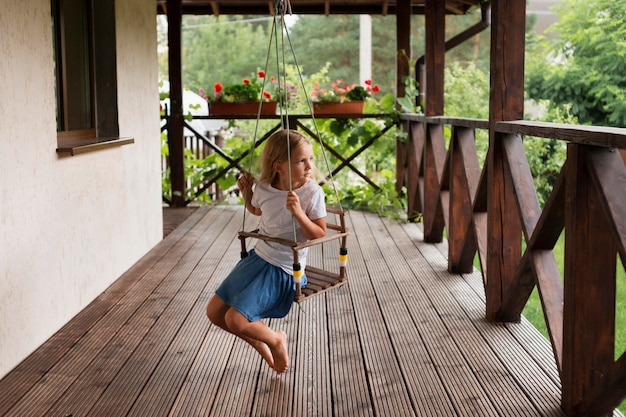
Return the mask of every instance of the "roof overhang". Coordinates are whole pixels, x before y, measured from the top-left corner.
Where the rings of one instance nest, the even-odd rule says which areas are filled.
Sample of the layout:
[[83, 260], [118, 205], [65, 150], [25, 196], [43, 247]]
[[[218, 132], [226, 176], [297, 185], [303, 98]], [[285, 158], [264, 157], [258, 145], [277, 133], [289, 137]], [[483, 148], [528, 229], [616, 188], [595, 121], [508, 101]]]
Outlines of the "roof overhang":
[[[291, 7], [294, 14], [314, 14], [318, 15], [345, 14], [395, 15], [398, 1], [390, 0], [291, 0]], [[190, 15], [273, 15], [275, 6], [273, 0], [224, 0], [220, 1], [200, 0], [182, 0], [182, 14]], [[445, 0], [447, 14], [466, 14], [469, 10], [480, 6], [481, 0]], [[424, 14], [425, 6], [425, 0], [410, 0], [412, 14]], [[167, 9], [167, 0], [156, 0], [158, 14], [165, 14]]]

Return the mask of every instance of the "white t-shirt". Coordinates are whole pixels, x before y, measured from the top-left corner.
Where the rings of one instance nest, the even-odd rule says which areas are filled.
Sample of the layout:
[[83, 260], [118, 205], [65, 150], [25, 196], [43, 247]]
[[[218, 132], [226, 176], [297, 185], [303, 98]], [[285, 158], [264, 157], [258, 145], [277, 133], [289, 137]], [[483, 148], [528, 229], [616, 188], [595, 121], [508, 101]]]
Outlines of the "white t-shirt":
[[[277, 189], [266, 183], [260, 182], [256, 185], [251, 202], [253, 206], [261, 209], [262, 213], [259, 228], [259, 233], [268, 236], [282, 238], [293, 241], [294, 237], [291, 212], [286, 208], [287, 191]], [[326, 217], [326, 209], [323, 190], [316, 182], [308, 180], [306, 184], [295, 190], [305, 213], [311, 220], [315, 220]], [[274, 265], [280, 267], [288, 273], [293, 275], [293, 252], [291, 247], [275, 242], [257, 240], [255, 251], [261, 258]], [[297, 221], [294, 220], [296, 228], [296, 240], [301, 243], [307, 240]], [[307, 248], [298, 251], [299, 262], [303, 271], [306, 265]]]

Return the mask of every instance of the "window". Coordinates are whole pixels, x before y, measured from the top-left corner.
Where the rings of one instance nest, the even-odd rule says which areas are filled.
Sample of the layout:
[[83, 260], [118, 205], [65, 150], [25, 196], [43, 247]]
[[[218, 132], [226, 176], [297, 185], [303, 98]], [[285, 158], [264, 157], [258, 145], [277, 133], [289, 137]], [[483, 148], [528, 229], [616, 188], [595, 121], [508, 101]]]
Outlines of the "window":
[[51, 0], [56, 84], [57, 120], [57, 153], [68, 152], [74, 154], [72, 149], [80, 147], [86, 148], [91, 144], [100, 148], [104, 142], [115, 142], [119, 140], [117, 93], [115, 22], [114, 0]]

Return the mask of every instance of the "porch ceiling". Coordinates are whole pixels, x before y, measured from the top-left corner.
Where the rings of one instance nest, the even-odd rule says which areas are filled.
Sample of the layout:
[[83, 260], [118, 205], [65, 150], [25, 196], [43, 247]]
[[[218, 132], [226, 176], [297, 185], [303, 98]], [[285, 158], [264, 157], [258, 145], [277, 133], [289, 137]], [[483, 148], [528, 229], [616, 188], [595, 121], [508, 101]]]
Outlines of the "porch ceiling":
[[[382, 15], [395, 14], [397, 9], [397, 0], [291, 0], [291, 4], [294, 14], [317, 14], [321, 15], [338, 14], [361, 14]], [[274, 4], [273, 0], [225, 0], [221, 1], [199, 0], [182, 0], [183, 14], [196, 15], [240, 15], [244, 14], [251, 15], [273, 15]], [[479, 7], [481, 0], [446, 0], [446, 9], [448, 14], [464, 14], [474, 7]], [[425, 0], [410, 0], [411, 4], [412, 14], [424, 14]], [[165, 14], [167, 9], [167, 0], [156, 0], [158, 14]]]

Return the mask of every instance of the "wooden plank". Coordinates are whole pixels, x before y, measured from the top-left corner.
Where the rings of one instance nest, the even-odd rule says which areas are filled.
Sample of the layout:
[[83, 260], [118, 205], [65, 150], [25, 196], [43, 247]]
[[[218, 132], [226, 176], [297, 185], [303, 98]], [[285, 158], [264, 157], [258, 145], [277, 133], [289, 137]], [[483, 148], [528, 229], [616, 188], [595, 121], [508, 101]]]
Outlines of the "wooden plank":
[[[204, 223], [197, 221], [202, 217], [198, 215], [189, 220], [190, 226], [195, 220], [198, 232], [188, 232], [183, 239], [177, 240], [177, 235], [172, 234], [166, 243], [156, 245], [170, 248], [171, 257], [160, 258], [156, 263], [148, 261], [161, 251], [160, 247], [153, 254], [146, 256], [147, 262], [140, 262], [122, 277], [121, 283], [117, 282], [112, 286], [113, 291], [106, 291], [66, 326], [66, 330], [73, 328], [82, 329], [82, 337], [78, 338], [74, 344], [69, 344], [63, 329], [50, 339], [50, 344], [62, 343], [65, 348], [64, 354], [60, 356], [47, 372], [46, 378], [36, 382], [20, 399], [11, 410], [19, 415], [37, 415], [53, 405], [59, 395], [65, 392], [81, 373], [101, 351], [106, 344], [125, 323], [135, 313], [147, 296], [164, 283], [164, 279], [172, 269], [176, 260], [182, 258], [196, 242], [199, 234], [206, 229], [208, 222]], [[116, 304], [109, 310], [109, 294], [112, 294]], [[133, 292], [123, 292], [123, 287], [128, 291], [131, 287]], [[158, 309], [160, 304], [156, 302], [154, 308]], [[175, 242], [174, 246], [170, 247], [169, 242]], [[46, 352], [48, 348], [44, 347], [42, 352]], [[39, 369], [31, 364], [32, 369]], [[102, 329], [108, 330], [102, 333]]]
[[[327, 300], [328, 343], [329, 343], [331, 389], [333, 401], [333, 415], [338, 416], [373, 417], [375, 414], [369, 378], [369, 370], [363, 359], [363, 340], [361, 336], [361, 326], [365, 323], [358, 323], [355, 303], [360, 298], [358, 288], [369, 279], [359, 248], [354, 239], [349, 246], [350, 255], [349, 283], [333, 291], [325, 293], [323, 297]], [[350, 224], [351, 229], [355, 228]]]
[[70, 347], [75, 345], [86, 332], [85, 323], [96, 326], [98, 321], [123, 298], [128, 296], [127, 292], [142, 279], [149, 281], [149, 278], [160, 279], [158, 274], [152, 277], [143, 277], [157, 262], [163, 264], [165, 255], [176, 257], [191, 243], [186, 239], [179, 242], [194, 227], [204, 214], [198, 213], [188, 218], [184, 225], [180, 225], [180, 230], [159, 243], [127, 271], [102, 294], [60, 330], [0, 381], [0, 392], [6, 393], [0, 397], [0, 415], [7, 411], [39, 381], [45, 373], [53, 367], [68, 351]]
[[[298, 337], [298, 328], [299, 312], [295, 306], [284, 319], [276, 319], [268, 320], [268, 326], [274, 330], [279, 330], [284, 331], [287, 335], [287, 346], [289, 357], [289, 369], [283, 374], [277, 376], [274, 371], [263, 365], [259, 373], [258, 382], [254, 392], [254, 403], [250, 414], [251, 416], [264, 415], [271, 416], [292, 415], [294, 396], [294, 388], [295, 380], [299, 371], [296, 367], [298, 357], [297, 353]], [[233, 414], [233, 416], [239, 416], [244, 414]]]
[[[185, 320], [177, 326], [174, 322], [171, 327], [177, 327], [175, 335], [170, 341], [161, 336], [161, 341], [167, 348], [142, 389], [128, 415], [129, 417], [141, 415], [166, 415], [171, 408], [190, 368], [208, 328], [208, 320], [206, 316], [206, 309], [207, 299], [201, 295], [209, 279], [215, 281], [214, 285], [218, 285], [220, 277], [213, 273], [221, 262], [222, 256], [226, 257], [224, 264], [232, 266], [236, 263], [237, 257], [235, 251], [228, 252], [228, 248], [234, 244], [237, 231], [241, 224], [240, 216], [232, 216], [220, 234], [221, 238], [214, 240], [209, 244], [204, 242], [203, 255], [187, 276], [180, 274], [185, 283], [172, 299], [170, 309], [176, 312], [175, 321]], [[193, 303], [193, 307], [189, 311], [188, 306]]]
[[[544, 371], [527, 358], [528, 354], [508, 332], [507, 328], [518, 324], [505, 325], [490, 323], [484, 321], [485, 301], [479, 297], [470, 297], [471, 289], [466, 285], [470, 275], [461, 276], [448, 274], [445, 270], [446, 261], [445, 255], [432, 245], [421, 243], [421, 230], [415, 225], [402, 225], [416, 247], [413, 251], [418, 250], [429, 262], [425, 264], [416, 263], [416, 254], [406, 249], [405, 256], [415, 271], [432, 268], [436, 274], [424, 274], [422, 285], [438, 312], [448, 319], [447, 323], [456, 339], [461, 338], [456, 343], [462, 355], [469, 363], [491, 401], [492, 406], [498, 408], [498, 415], [564, 415], [559, 406], [559, 391], [552, 381], [546, 382]], [[483, 292], [479, 273], [471, 274], [474, 288], [477, 294]], [[401, 245], [405, 237], [392, 232], [397, 245]], [[547, 340], [540, 337], [539, 341], [547, 345]], [[454, 301], [444, 299], [452, 296]], [[455, 394], [456, 387], [450, 390]]]
[[[186, 253], [169, 273], [161, 286], [157, 288], [146, 301], [145, 306], [157, 319], [119, 370], [93, 405], [90, 411], [93, 415], [125, 416], [132, 412], [133, 407], [160, 362], [177, 334], [182, 323], [194, 306], [197, 297], [189, 297], [190, 293], [198, 293], [202, 287], [202, 282], [187, 279], [213, 242], [212, 233], [204, 233], [193, 247]], [[233, 212], [222, 211], [216, 216], [207, 216], [215, 234], [220, 232], [233, 216]], [[151, 300], [164, 300], [167, 304], [162, 311], [154, 311]], [[124, 342], [116, 338], [112, 340], [113, 345]], [[197, 345], [190, 348], [197, 351]]]
[[[430, 320], [439, 321], [437, 313], [426, 299], [420, 297], [420, 290], [412, 277], [412, 273], [402, 258], [401, 251], [389, 245], [388, 235], [389, 231], [385, 230], [385, 233], [377, 232], [377, 236], [384, 237], [378, 245], [385, 259], [391, 247], [395, 256], [386, 262], [389, 270], [384, 274], [389, 278], [382, 283], [372, 279], [377, 294], [382, 293], [385, 299], [381, 307], [384, 319], [387, 324], [398, 360], [416, 415], [427, 416], [457, 415], [457, 413], [441, 380], [441, 376], [436, 362], [427, 350], [426, 342], [434, 330]], [[360, 239], [369, 240], [373, 231], [366, 232], [370, 223], [374, 224], [379, 223], [367, 216], [362, 219], [358, 229], [365, 234]], [[409, 314], [406, 304], [411, 302], [419, 303], [420, 317], [416, 320]], [[409, 288], [403, 288], [405, 284]]]
[[[353, 233], [358, 236], [362, 256], [354, 261], [367, 267], [367, 280], [350, 281], [350, 289], [354, 296], [357, 321], [367, 319], [369, 324], [360, 324], [364, 358], [368, 371], [372, 393], [372, 399], [375, 409], [379, 415], [390, 415], [399, 416], [416, 414], [411, 396], [405, 381], [406, 377], [399, 363], [397, 350], [400, 346], [395, 346], [390, 337], [407, 334], [415, 335], [412, 330], [414, 325], [402, 304], [402, 296], [393, 283], [396, 278], [385, 262], [377, 241], [389, 233], [379, 223], [361, 213], [349, 213], [354, 224]], [[375, 277], [388, 277], [382, 280], [373, 279]], [[411, 350], [420, 348], [418, 342]], [[391, 328], [390, 319], [395, 323]], [[411, 344], [402, 346], [408, 348]]]
[[[396, 238], [400, 239], [395, 251], [387, 250], [383, 252], [397, 285], [405, 296], [407, 315], [413, 320], [425, 347], [425, 352], [437, 373], [444, 388], [439, 391], [447, 392], [448, 397], [438, 400], [446, 407], [452, 407], [461, 415], [497, 415], [495, 410], [487, 400], [488, 396], [478, 382], [473, 371], [468, 365], [460, 350], [456, 340], [459, 336], [447, 328], [446, 320], [450, 315], [453, 322], [463, 319], [457, 312], [443, 311], [443, 315], [437, 309], [439, 303], [444, 304], [447, 300], [437, 302], [437, 296], [441, 300], [443, 294], [437, 294], [435, 288], [428, 288], [429, 283], [423, 283], [422, 274], [428, 271], [426, 260], [415, 249], [411, 250], [412, 244], [404, 235], [399, 225], [389, 224], [389, 234], [394, 236], [393, 240], [386, 236], [376, 240], [381, 247], [395, 245]], [[434, 413], [429, 415], [449, 415], [445, 412]], [[476, 350], [475, 355], [481, 357], [482, 351]], [[473, 344], [471, 349], [478, 349]]]
[[329, 336], [327, 318], [326, 297], [322, 295], [292, 308], [298, 312], [298, 336], [296, 352], [294, 360], [294, 389], [295, 395], [292, 415], [297, 416], [324, 417], [332, 415], [331, 367], [330, 363]]
[[168, 235], [175, 229], [183, 223], [189, 216], [197, 210], [197, 207], [187, 207], [179, 208], [163, 207], [163, 236], [164, 238]]
[[[236, 235], [241, 207], [210, 207], [185, 233], [176, 237], [179, 228], [169, 235], [176, 242], [145, 270], [132, 268], [138, 275], [107, 295], [121, 302], [110, 307], [93, 323], [82, 320], [84, 338], [54, 341], [66, 352], [51, 372], [42, 375], [42, 383], [23, 389], [32, 406], [19, 405], [0, 415], [34, 417], [47, 415], [168, 416], [308, 415], [315, 416], [431, 416], [454, 415], [561, 416], [559, 376], [550, 344], [523, 318], [519, 324], [505, 325], [485, 322], [485, 295], [479, 271], [461, 275], [447, 273], [447, 242], [434, 245], [424, 243], [419, 223], [400, 224], [369, 213], [355, 212], [347, 216], [355, 237], [350, 240], [349, 283], [294, 306], [286, 318], [268, 321], [270, 327], [288, 332], [290, 371], [278, 377], [249, 345], [207, 322], [204, 307], [217, 286], [239, 259]], [[325, 248], [313, 247], [309, 253], [309, 264], [325, 268], [337, 266], [337, 240]]]
[[[197, 321], [206, 325], [208, 329], [195, 358], [178, 393], [169, 415], [183, 417], [199, 415], [207, 416], [215, 405], [216, 396], [233, 350], [236, 337], [213, 325], [207, 320], [204, 309], [195, 316], [190, 316], [187, 320]], [[216, 289], [225, 277], [239, 260], [237, 239], [233, 239], [234, 235], [230, 231], [228, 235], [222, 234], [216, 238], [230, 240], [230, 245], [224, 254], [217, 252], [207, 252], [206, 256], [217, 258], [219, 262], [212, 275], [203, 278], [199, 277], [197, 279], [208, 279], [200, 297], [206, 305]]]

